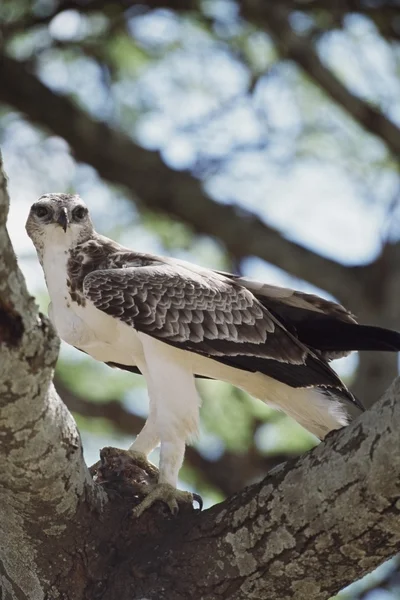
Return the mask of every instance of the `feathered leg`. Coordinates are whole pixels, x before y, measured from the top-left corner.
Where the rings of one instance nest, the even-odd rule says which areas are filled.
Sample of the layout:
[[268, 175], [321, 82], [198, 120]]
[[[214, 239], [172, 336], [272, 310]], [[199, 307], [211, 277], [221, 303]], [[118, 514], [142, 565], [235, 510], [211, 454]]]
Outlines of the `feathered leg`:
[[160, 463], [158, 484], [153, 487], [148, 486], [148, 494], [139, 506], [134, 509], [134, 514], [139, 515], [156, 501], [160, 500], [167, 504], [172, 512], [177, 512], [179, 502], [193, 502], [194, 496], [190, 493], [181, 491], [176, 489], [178, 474], [183, 462], [186, 440], [197, 433], [200, 401], [195, 385], [194, 377], [189, 360], [182, 357], [182, 353], [176, 353], [173, 348], [144, 334], [139, 334], [143, 347], [146, 364], [146, 368], [143, 372], [147, 382], [152, 404], [154, 408], [154, 419], [149, 424], [148, 432], [158, 434], [160, 441]]

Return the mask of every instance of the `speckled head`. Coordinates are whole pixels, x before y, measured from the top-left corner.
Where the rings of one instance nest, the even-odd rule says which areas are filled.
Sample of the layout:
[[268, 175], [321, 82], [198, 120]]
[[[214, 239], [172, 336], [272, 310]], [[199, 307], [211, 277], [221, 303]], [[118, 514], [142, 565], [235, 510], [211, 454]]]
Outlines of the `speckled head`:
[[87, 207], [79, 196], [62, 193], [49, 193], [40, 197], [32, 206], [26, 224], [26, 231], [33, 242], [40, 257], [46, 244], [50, 244], [67, 248], [72, 248], [79, 244], [88, 240], [93, 236], [94, 231]]

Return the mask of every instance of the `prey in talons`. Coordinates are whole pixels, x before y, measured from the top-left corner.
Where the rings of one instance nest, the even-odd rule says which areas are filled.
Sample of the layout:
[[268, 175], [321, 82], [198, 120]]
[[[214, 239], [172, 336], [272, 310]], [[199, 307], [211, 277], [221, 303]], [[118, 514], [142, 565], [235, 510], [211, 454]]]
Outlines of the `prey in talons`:
[[91, 468], [91, 473], [97, 483], [103, 486], [111, 498], [115, 496], [132, 498], [132, 503], [136, 504], [130, 513], [136, 518], [140, 516], [157, 502], [162, 503], [167, 506], [172, 515], [177, 516], [183, 506], [192, 507], [195, 501], [201, 511], [204, 504], [200, 495], [180, 490], [168, 483], [159, 483], [159, 470], [149, 461], [144, 453], [130, 450], [128, 451], [116, 448], [106, 447], [101, 452], [101, 460]]

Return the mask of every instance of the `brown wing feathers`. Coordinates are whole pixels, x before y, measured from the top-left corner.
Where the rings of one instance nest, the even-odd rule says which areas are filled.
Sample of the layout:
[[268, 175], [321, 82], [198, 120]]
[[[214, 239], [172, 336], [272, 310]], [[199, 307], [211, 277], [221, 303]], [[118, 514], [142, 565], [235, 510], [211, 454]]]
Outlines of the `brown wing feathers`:
[[167, 265], [147, 267], [95, 271], [86, 276], [83, 285], [84, 294], [99, 309], [119, 319], [138, 330], [153, 336], [169, 344], [204, 355], [227, 365], [253, 372], [261, 372], [293, 387], [305, 387], [318, 386], [335, 388], [338, 394], [354, 401], [351, 395], [331, 368], [290, 333], [268, 309], [260, 303], [249, 290], [235, 283], [218, 278], [205, 278], [189, 272], [182, 272]]
[[222, 363], [252, 372], [261, 372], [293, 387], [319, 386], [354, 401], [355, 400], [326, 361], [346, 355], [352, 350], [400, 350], [400, 334], [380, 328], [358, 325], [353, 315], [340, 305], [312, 295], [273, 286], [226, 273], [214, 272], [170, 259], [133, 252], [100, 235], [72, 250], [68, 265], [69, 286], [74, 295], [71, 299], [83, 305], [86, 297], [100, 310], [119, 319], [138, 330], [158, 338], [166, 343], [207, 356]]

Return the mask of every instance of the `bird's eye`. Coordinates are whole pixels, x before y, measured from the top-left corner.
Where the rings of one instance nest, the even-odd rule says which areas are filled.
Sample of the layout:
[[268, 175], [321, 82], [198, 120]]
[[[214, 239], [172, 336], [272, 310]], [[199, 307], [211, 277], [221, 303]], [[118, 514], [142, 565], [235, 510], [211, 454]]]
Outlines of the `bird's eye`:
[[74, 220], [79, 221], [84, 219], [87, 213], [87, 209], [84, 207], [79, 207], [75, 209], [72, 214]]
[[43, 206], [36, 206], [34, 210], [35, 214], [40, 218], [42, 218], [49, 215], [50, 211], [50, 209], [42, 205]]

